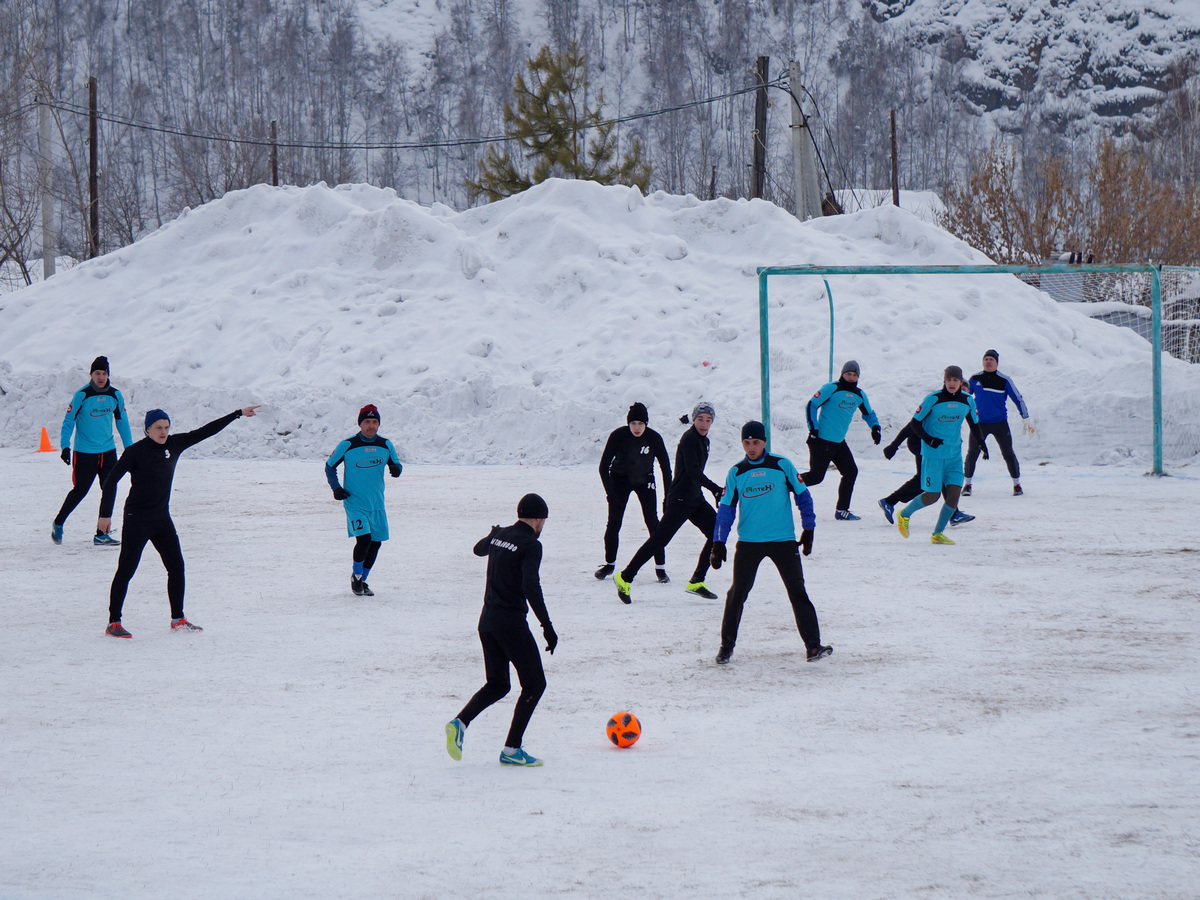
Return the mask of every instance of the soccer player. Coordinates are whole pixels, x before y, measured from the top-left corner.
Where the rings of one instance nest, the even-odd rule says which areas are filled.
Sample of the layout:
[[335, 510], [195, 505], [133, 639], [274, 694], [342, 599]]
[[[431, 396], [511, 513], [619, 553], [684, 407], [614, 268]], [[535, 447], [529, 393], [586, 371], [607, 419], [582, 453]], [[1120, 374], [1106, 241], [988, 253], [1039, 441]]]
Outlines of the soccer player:
[[[366, 582], [382, 543], [390, 537], [384, 497], [385, 487], [383, 472], [385, 465], [392, 478], [400, 477], [402, 465], [391, 441], [379, 435], [380, 415], [376, 406], [368, 403], [358, 413], [359, 433], [339, 443], [325, 465], [325, 473], [335, 500], [342, 501], [347, 520], [348, 535], [357, 539], [352, 554], [351, 590], [357, 596], [375, 596]], [[344, 463], [344, 485], [339, 483], [336, 468]]]
[[[637, 495], [648, 532], [652, 534], [659, 524], [654, 467], [656, 459], [662, 472], [664, 488], [672, 482], [670, 461], [661, 434], [648, 427], [648, 411], [644, 404], [636, 402], [629, 407], [626, 427], [616, 429], [610, 434], [602, 454], [599, 469], [608, 504], [608, 516], [604, 537], [605, 563], [594, 572], [597, 579], [603, 579], [613, 573], [619, 545], [620, 531], [630, 492]], [[670, 580], [665, 570], [665, 550], [659, 549], [654, 556], [658, 581], [667, 584]]]
[[[799, 632], [806, 647], [809, 662], [832, 654], [832, 646], [822, 646], [816, 612], [805, 590], [800, 547], [806, 556], [811, 553], [815, 524], [815, 517], [811, 496], [791, 461], [783, 457], [767, 454], [765, 426], [760, 422], [751, 420], [743, 426], [741, 435], [745, 458], [729, 470], [718, 510], [712, 548], [712, 566], [719, 569], [726, 558], [726, 541], [736, 516], [738, 523], [738, 542], [734, 553], [732, 583], [727, 594], [721, 629], [721, 645], [715, 663], [722, 665], [729, 663], [735, 646], [744, 604], [753, 586], [760, 563], [769, 558], [777, 569], [784, 583]], [[802, 519], [801, 540], [796, 542], [793, 516], [788, 498], [789, 491], [793, 494]]]
[[[965, 418], [972, 434], [978, 433], [978, 420], [973, 398], [962, 389], [964, 385], [961, 367], [950, 365], [944, 371], [943, 390], [926, 395], [908, 426], [921, 438], [921, 494], [906, 505], [895, 519], [902, 537], [909, 537], [909, 520], [916, 511], [935, 502], [940, 492], [944, 500], [931, 541], [935, 544], [951, 545], [955, 543], [945, 535], [944, 530], [956, 510], [963, 481], [961, 426]], [[986, 460], [987, 451], [985, 446], [983, 453]]]
[[711, 538], [716, 519], [716, 512], [704, 499], [701, 489], [708, 488], [719, 501], [722, 487], [703, 474], [709, 451], [708, 433], [715, 418], [715, 409], [711, 404], [701, 400], [692, 411], [692, 427], [685, 431], [678, 442], [673, 478], [664, 503], [664, 515], [658, 526], [624, 569], [614, 574], [619, 599], [626, 604], [631, 603], [631, 584], [639, 569], [656, 553], [663, 551], [684, 523], [690, 521], [704, 534], [706, 541], [686, 590], [690, 593], [708, 599], [716, 599], [717, 595], [708, 589], [705, 580], [710, 562]]
[[[894, 524], [894, 507], [902, 503], [906, 503], [921, 494], [921, 440], [913, 431], [909, 422], [883, 450], [884, 456], [891, 461], [901, 444], [907, 442], [907, 447], [915, 458], [916, 474], [885, 498], [881, 498], [878, 503], [889, 524]], [[950, 520], [951, 527], [973, 521], [976, 517], [957, 508]]]
[[962, 491], [962, 496], [971, 496], [972, 479], [981, 449], [988, 435], [994, 436], [1013, 483], [1013, 496], [1021, 496], [1023, 492], [1020, 482], [1020, 466], [1013, 449], [1012, 438], [1007, 415], [1007, 403], [1010, 398], [1018, 409], [1023, 420], [1024, 433], [1033, 434], [1034, 429], [1026, 404], [1011, 378], [998, 371], [998, 351], [989, 348], [982, 357], [983, 370], [972, 375], [969, 381], [969, 389], [976, 403], [980, 425], [980, 437], [970, 434], [965, 462], [965, 481]]
[[484, 604], [478, 627], [484, 657], [486, 683], [445, 727], [448, 754], [460, 761], [465, 730], [478, 715], [505, 696], [510, 689], [509, 663], [516, 669], [521, 688], [506, 742], [498, 760], [504, 765], [541, 766], [543, 761], [528, 754], [522, 747], [524, 731], [547, 685], [539, 651], [526, 619], [530, 607], [542, 626], [547, 651], [552, 655], [559, 640], [548, 615], [540, 584], [539, 570], [543, 549], [538, 539], [549, 513], [545, 499], [534, 493], [524, 495], [517, 505], [517, 522], [505, 528], [496, 526], [474, 546], [475, 556], [488, 556]]
[[[123, 511], [123, 538], [118, 565], [111, 585], [108, 636], [130, 639], [131, 635], [121, 624], [122, 611], [129, 584], [138, 567], [146, 542], [151, 543], [160, 555], [168, 576], [167, 589], [171, 612], [171, 631], [203, 631], [184, 617], [185, 566], [181, 548], [169, 507], [174, 471], [180, 456], [185, 450], [218, 433], [237, 418], [255, 416], [258, 405], [236, 410], [195, 430], [180, 434], [170, 434], [170, 418], [162, 409], [152, 409], [146, 415], [144, 425], [146, 437], [126, 449], [105, 479], [103, 489], [114, 492], [120, 479], [128, 472], [132, 481]], [[110, 521], [104, 520], [102, 524], [106, 532]]]
[[[72, 486], [52, 524], [52, 542], [61, 544], [65, 522], [71, 513], [88, 493], [94, 479], [100, 479], [102, 492], [97, 527], [93, 542], [97, 545], [117, 546], [120, 542], [111, 536], [107, 527], [102, 528], [101, 522], [110, 521], [115, 501], [115, 493], [104, 491], [105, 476], [118, 463], [112, 431], [115, 423], [125, 451], [133, 442], [122, 393], [109, 383], [109, 363], [107, 357], [99, 356], [92, 362], [90, 382], [75, 392], [64, 416], [60, 438], [62, 460], [71, 467]], [[70, 448], [73, 431], [75, 438], [74, 454]]]
[[858, 386], [860, 371], [858, 363], [852, 359], [844, 364], [838, 381], [825, 384], [807, 404], [806, 415], [810, 432], [807, 440], [810, 456], [809, 470], [801, 476], [808, 487], [822, 483], [831, 461], [841, 474], [835, 520], [855, 521], [861, 518], [850, 511], [850, 502], [858, 471], [855, 461], [845, 439], [855, 411], [859, 411], [870, 428], [873, 441], [877, 446], [881, 439], [881, 431], [877, 416], [872, 409], [866, 396]]

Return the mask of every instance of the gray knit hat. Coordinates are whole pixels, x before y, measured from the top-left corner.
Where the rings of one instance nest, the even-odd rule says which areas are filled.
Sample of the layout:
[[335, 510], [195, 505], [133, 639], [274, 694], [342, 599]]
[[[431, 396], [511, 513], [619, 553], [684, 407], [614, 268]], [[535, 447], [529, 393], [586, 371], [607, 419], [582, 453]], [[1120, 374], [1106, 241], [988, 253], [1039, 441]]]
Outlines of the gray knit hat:
[[693, 423], [699, 414], [707, 414], [715, 420], [715, 409], [713, 405], [706, 401], [699, 401], [694, 407], [691, 416]]
[[849, 372], [852, 372], [857, 375], [861, 376], [859, 364], [854, 360], [848, 360], [843, 366], [841, 370], [841, 374], [844, 375]]

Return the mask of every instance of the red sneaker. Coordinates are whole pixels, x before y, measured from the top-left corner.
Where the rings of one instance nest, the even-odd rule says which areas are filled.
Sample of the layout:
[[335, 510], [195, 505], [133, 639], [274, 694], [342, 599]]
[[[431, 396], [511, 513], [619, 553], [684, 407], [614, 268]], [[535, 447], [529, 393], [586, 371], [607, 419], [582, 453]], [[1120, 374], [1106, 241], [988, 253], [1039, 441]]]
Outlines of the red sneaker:
[[181, 631], [198, 632], [203, 630], [203, 628], [194, 624], [189, 622], [185, 617], [178, 620], [172, 620], [170, 627], [172, 631]]
[[131, 633], [124, 629], [119, 621], [110, 623], [106, 629], [105, 633], [110, 636], [121, 638], [130, 638], [132, 637]]

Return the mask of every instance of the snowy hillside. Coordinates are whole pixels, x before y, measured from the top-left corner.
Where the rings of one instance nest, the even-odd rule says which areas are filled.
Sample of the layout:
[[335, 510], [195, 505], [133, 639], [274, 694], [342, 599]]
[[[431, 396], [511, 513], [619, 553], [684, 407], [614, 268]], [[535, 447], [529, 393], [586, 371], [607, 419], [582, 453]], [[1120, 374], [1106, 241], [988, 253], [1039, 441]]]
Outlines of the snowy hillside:
[[[983, 261], [971, 248], [909, 214], [888, 206], [805, 224], [767, 202], [697, 199], [556, 180], [499, 203], [460, 213], [438, 205], [428, 209], [373, 187], [252, 188], [195, 209], [142, 241], [3, 298], [0, 325], [0, 445], [28, 447], [44, 425], [56, 436], [66, 401], [87, 379], [87, 363], [105, 353], [136, 423], [147, 408], [163, 407], [182, 429], [249, 402], [266, 404], [267, 438], [232, 429], [204, 448], [243, 456], [322, 457], [354, 427], [354, 411], [371, 401], [383, 410], [383, 429], [407, 460], [426, 462], [591, 462], [631, 402], [641, 400], [671, 445], [681, 429], [677, 416], [703, 397], [717, 404], [714, 448], [726, 454], [737, 440], [733, 426], [759, 413], [758, 265], [957, 264]], [[1041, 428], [1032, 455], [1063, 462], [1103, 462], [1149, 454], [1149, 349], [1143, 339], [1056, 304], [1012, 277], [832, 278], [837, 313], [835, 361], [855, 357], [886, 432], [901, 426], [950, 362], [974, 372], [985, 348], [1000, 350], [1001, 369], [1017, 379]], [[771, 281], [773, 413], [778, 451], [798, 452], [805, 434], [803, 405], [828, 376], [828, 304], [821, 280], [796, 278]], [[1168, 383], [1195, 397], [1200, 372], [1168, 359]], [[855, 428], [851, 442], [866, 442], [866, 428]]]

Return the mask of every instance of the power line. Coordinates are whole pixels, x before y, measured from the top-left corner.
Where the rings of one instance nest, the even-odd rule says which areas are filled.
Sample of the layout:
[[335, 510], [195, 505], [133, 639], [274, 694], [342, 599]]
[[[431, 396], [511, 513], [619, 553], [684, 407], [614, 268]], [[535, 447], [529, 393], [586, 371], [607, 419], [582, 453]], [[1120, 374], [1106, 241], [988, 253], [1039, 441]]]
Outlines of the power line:
[[[300, 149], [348, 150], [420, 150], [475, 146], [514, 141], [513, 137], [502, 135], [429, 142], [348, 143], [269, 140], [265, 138], [249, 138], [206, 132], [194, 131], [150, 123], [100, 112], [96, 115], [100, 121], [140, 130], [195, 139], [245, 145]], [[613, 126], [682, 111], [728, 99], [758, 90], [757, 85], [722, 94], [658, 109], [631, 114], [584, 126], [581, 130]], [[51, 108], [73, 115], [88, 116], [90, 110], [65, 101], [48, 102]], [[766, 85], [779, 86], [782, 80], [777, 80]]]

